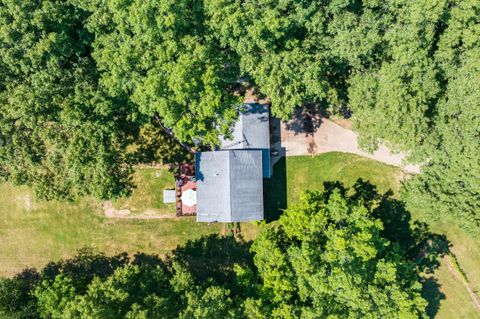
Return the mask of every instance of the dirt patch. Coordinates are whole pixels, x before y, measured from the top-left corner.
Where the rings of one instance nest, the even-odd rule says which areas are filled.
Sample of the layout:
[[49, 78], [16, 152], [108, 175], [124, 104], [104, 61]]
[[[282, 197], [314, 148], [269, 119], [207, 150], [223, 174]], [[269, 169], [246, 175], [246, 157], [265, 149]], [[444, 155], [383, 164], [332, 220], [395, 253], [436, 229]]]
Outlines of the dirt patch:
[[317, 119], [310, 117], [307, 122], [313, 121], [313, 133], [311, 125], [305, 130], [305, 115], [302, 113], [297, 115], [294, 119], [287, 122], [281, 122], [279, 135], [281, 142], [281, 148], [284, 148], [286, 156], [292, 156], [318, 154], [330, 152], [338, 152], [351, 153], [355, 154], [401, 168], [407, 172], [415, 174], [420, 172], [420, 167], [417, 165], [405, 165], [404, 160], [407, 154], [401, 153], [394, 153], [389, 150], [386, 145], [382, 144], [379, 147], [374, 153], [367, 152], [361, 149], [358, 143], [358, 134], [341, 126], [326, 118]]
[[342, 117], [336, 116], [331, 116], [329, 119], [333, 122], [346, 129], [351, 130], [353, 129], [353, 123], [350, 119], [346, 119]]
[[168, 214], [160, 213], [154, 209], [150, 209], [143, 212], [139, 214], [132, 214], [131, 210], [127, 209], [118, 209], [114, 208], [111, 201], [105, 201], [103, 205], [103, 209], [104, 215], [108, 218], [131, 219], [179, 219], [173, 214]]
[[415, 175], [413, 174], [408, 172], [402, 169], [403, 170], [399, 170], [398, 174], [396, 174], [396, 181], [399, 183], [405, 182], [406, 181]]
[[17, 196], [17, 200], [20, 205], [24, 210], [28, 212], [35, 209], [35, 205], [36, 206], [32, 197], [30, 194], [26, 194], [26, 195]]

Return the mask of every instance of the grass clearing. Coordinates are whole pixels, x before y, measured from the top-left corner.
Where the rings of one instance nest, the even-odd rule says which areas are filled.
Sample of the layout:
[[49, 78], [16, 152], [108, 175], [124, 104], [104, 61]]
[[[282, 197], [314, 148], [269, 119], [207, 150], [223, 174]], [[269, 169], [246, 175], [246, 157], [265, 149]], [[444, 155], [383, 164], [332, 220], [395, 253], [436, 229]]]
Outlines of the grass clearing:
[[[134, 253], [141, 252], [163, 255], [189, 240], [221, 231], [223, 225], [196, 223], [194, 218], [138, 220], [105, 218], [102, 213], [102, 203], [89, 199], [73, 203], [51, 202], [37, 203], [26, 188], [2, 184], [0, 188], [0, 276], [12, 275], [26, 267], [41, 267], [49, 261], [72, 256], [78, 249], [86, 246], [111, 254], [122, 252]], [[347, 187], [352, 186], [359, 177], [375, 184], [381, 193], [390, 189], [397, 194], [399, 189], [399, 178], [403, 173], [397, 168], [355, 155], [342, 153], [327, 153], [315, 156], [290, 157], [282, 160], [275, 166], [274, 177], [264, 182], [265, 196], [265, 209], [267, 217], [298, 201], [300, 193], [307, 189], [322, 189], [324, 182], [340, 181]], [[444, 263], [435, 273], [435, 278], [427, 282], [425, 293], [432, 301], [428, 312], [436, 318], [480, 318], [463, 284], [451, 274]], [[165, 169], [138, 169], [134, 177], [138, 186], [130, 197], [113, 201], [116, 209], [130, 209], [134, 214], [153, 209], [159, 212], [174, 214], [174, 208], [162, 203], [162, 189], [173, 187], [173, 176]], [[465, 272], [473, 289], [480, 292], [480, 246], [478, 240], [471, 238], [451, 223], [445, 222], [431, 222], [432, 232], [446, 234], [461, 267]], [[242, 233], [247, 240], [255, 238], [259, 228], [253, 223], [241, 223]], [[429, 295], [437, 286], [444, 296]], [[413, 217], [420, 216], [418, 212], [412, 212]]]
[[134, 181], [137, 186], [129, 197], [118, 199], [112, 202], [115, 209], [129, 209], [134, 214], [142, 213], [149, 210], [153, 210], [161, 214], [166, 214], [170, 213], [175, 216], [175, 204], [163, 204], [163, 189], [173, 189], [175, 186], [175, 180], [172, 172], [165, 168], [143, 168], [136, 170], [133, 177]]
[[292, 203], [297, 200], [300, 193], [307, 189], [323, 189], [323, 182], [341, 181], [347, 187], [351, 186], [360, 178], [367, 180], [376, 185], [380, 193], [387, 192], [390, 188], [396, 194], [399, 189], [399, 184], [396, 177], [401, 173], [398, 168], [391, 166], [359, 156], [351, 154], [332, 152], [313, 157], [309, 156], [293, 157], [287, 159], [287, 167], [288, 193], [287, 202]]
[[30, 192], [25, 188], [14, 187], [8, 184], [2, 184], [0, 188], [0, 275], [7, 276], [11, 275], [26, 267], [41, 267], [50, 261], [71, 256], [79, 249], [83, 247], [89, 247], [112, 254], [126, 251], [131, 254], [141, 251], [147, 253], [164, 255], [174, 249], [177, 245], [210, 233], [218, 233], [221, 225], [215, 224], [209, 225], [201, 223], [196, 223], [194, 218], [151, 220], [130, 220], [108, 219], [103, 216], [101, 203], [93, 200], [84, 200], [74, 203], [51, 202], [36, 203]]

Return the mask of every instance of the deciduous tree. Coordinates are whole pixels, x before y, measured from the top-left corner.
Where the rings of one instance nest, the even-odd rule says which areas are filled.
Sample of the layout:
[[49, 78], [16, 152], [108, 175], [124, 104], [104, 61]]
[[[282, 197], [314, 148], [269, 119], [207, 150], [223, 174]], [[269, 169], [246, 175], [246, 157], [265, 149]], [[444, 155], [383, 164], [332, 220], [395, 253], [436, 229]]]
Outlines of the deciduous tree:
[[276, 224], [267, 226], [260, 234], [253, 246], [254, 258], [262, 285], [260, 290], [264, 297], [250, 300], [248, 307], [250, 313], [263, 313], [264, 317], [285, 318], [295, 318], [299, 317], [318, 318], [411, 318], [424, 317], [426, 302], [420, 295], [421, 286], [415, 264], [405, 258], [399, 246], [392, 243], [381, 236], [382, 222], [372, 216], [372, 211], [360, 201], [346, 196], [344, 191], [336, 189], [331, 192], [308, 192], [304, 194], [301, 203], [289, 208]]

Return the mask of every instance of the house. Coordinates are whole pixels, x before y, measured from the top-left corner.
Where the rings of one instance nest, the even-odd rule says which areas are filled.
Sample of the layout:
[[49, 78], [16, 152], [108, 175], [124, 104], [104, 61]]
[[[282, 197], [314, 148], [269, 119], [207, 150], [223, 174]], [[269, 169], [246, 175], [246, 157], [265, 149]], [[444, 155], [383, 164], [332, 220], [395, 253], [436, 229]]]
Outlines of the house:
[[196, 153], [197, 213], [197, 222], [233, 222], [262, 220], [264, 215], [263, 206], [262, 150], [238, 149], [240, 150], [225, 150]]
[[[230, 138], [221, 137], [219, 150], [204, 152], [195, 153], [195, 166], [187, 170], [189, 174], [183, 173], [178, 174], [176, 188], [177, 216], [191, 215], [196, 214], [198, 222], [235, 222], [259, 220], [264, 219], [263, 194], [263, 178], [271, 178], [272, 170], [270, 155], [270, 129], [268, 105], [251, 103], [243, 105], [241, 113]], [[195, 177], [190, 176], [194, 170]]]
[[267, 104], [246, 103], [242, 107], [242, 111], [237, 122], [234, 127], [231, 138], [221, 137], [221, 145], [218, 151], [196, 153], [197, 213], [197, 222], [235, 222], [259, 220], [264, 219], [263, 194], [263, 178], [270, 178], [272, 170], [270, 155], [270, 134], [269, 109]]

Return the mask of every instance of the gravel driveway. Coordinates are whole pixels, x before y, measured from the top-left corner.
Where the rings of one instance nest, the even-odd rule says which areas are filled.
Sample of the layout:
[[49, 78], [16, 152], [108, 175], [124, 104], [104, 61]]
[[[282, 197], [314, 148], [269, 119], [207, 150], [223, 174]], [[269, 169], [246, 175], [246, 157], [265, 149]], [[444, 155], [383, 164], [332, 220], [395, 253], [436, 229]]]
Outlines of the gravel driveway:
[[398, 153], [391, 153], [385, 145], [381, 145], [377, 151], [371, 154], [360, 149], [357, 142], [357, 134], [351, 130], [342, 127], [328, 119], [324, 118], [312, 118], [309, 114], [306, 118], [297, 118], [288, 122], [282, 122], [275, 119], [272, 121], [273, 131], [273, 148], [283, 155], [289, 156], [308, 155], [319, 154], [333, 151], [351, 153], [370, 158], [388, 164], [400, 167], [406, 171], [412, 173], [419, 173], [421, 168], [417, 165], [404, 165], [403, 160], [406, 154]]

